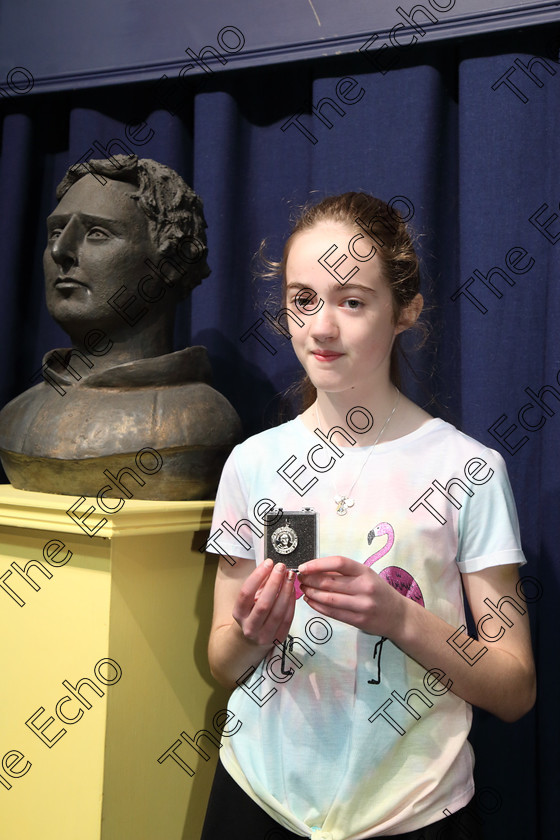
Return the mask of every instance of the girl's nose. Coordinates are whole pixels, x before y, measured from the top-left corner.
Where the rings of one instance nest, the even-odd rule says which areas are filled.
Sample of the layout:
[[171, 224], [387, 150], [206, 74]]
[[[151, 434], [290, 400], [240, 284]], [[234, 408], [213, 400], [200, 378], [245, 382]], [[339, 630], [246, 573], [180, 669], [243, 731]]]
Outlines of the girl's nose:
[[324, 341], [338, 337], [338, 326], [336, 317], [336, 313], [326, 302], [315, 314], [308, 316], [310, 321], [310, 334], [315, 340]]

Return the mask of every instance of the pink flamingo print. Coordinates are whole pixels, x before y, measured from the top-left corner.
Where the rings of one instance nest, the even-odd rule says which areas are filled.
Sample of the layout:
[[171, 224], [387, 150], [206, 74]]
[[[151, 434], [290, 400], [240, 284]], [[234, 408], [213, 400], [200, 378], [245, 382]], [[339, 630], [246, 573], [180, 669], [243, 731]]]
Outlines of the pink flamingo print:
[[[390, 566], [381, 571], [380, 574], [388, 583], [405, 597], [410, 598], [425, 607], [425, 604], [420, 587], [410, 573], [400, 567]], [[367, 535], [368, 546], [372, 543], [374, 537], [387, 535], [387, 540], [384, 546], [366, 560], [363, 565], [370, 567], [378, 560], [387, 555], [394, 543], [394, 531], [391, 525], [386, 522], [378, 523]], [[367, 680], [371, 684], [379, 684], [381, 673], [381, 659], [382, 647], [388, 637], [380, 637], [374, 648], [373, 655], [373, 660], [377, 665], [377, 678]]]
[[[423, 597], [419, 586], [410, 573], [400, 567], [390, 566], [380, 572], [380, 576], [384, 578], [390, 585], [406, 597], [410, 598], [423, 606], [425, 606]], [[394, 531], [391, 525], [385, 521], [377, 525], [369, 532], [367, 537], [368, 545], [370, 545], [375, 537], [385, 535], [388, 537], [387, 541], [384, 546], [364, 562], [365, 566], [369, 567], [388, 553], [394, 544]]]

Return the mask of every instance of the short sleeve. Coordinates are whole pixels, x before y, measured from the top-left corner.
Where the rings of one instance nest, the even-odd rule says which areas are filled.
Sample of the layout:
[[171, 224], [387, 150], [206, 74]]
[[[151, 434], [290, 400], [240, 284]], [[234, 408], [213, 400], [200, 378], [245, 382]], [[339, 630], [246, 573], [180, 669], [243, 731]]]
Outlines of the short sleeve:
[[475, 460], [480, 464], [473, 464], [469, 486], [471, 493], [463, 504], [459, 514], [457, 564], [461, 572], [475, 572], [493, 566], [509, 564], [524, 565], [526, 561], [521, 546], [517, 513], [515, 503], [504, 460], [498, 452], [488, 449], [482, 453], [483, 457]]
[[231, 453], [224, 466], [217, 491], [210, 538], [207, 544], [206, 550], [213, 553], [222, 554], [227, 554], [247, 559], [255, 559], [254, 540], [262, 535], [259, 524], [253, 519], [248, 517], [248, 491], [238, 470], [237, 461], [241, 449], [237, 445]]

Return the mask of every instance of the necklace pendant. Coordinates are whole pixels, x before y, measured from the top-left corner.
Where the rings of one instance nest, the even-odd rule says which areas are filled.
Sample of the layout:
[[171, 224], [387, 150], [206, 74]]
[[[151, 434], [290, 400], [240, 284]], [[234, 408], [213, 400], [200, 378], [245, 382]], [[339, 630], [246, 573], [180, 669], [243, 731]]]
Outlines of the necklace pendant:
[[355, 501], [351, 498], [344, 496], [335, 496], [334, 499], [335, 503], [337, 506], [337, 514], [341, 516], [346, 515], [348, 509], [354, 505]]

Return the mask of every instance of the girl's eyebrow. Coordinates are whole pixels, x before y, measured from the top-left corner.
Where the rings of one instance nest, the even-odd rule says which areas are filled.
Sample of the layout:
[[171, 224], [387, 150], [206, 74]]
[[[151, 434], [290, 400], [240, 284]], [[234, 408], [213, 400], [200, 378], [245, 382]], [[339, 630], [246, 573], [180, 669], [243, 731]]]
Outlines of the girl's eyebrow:
[[342, 284], [338, 283], [332, 288], [339, 288], [343, 290], [354, 289], [358, 289], [358, 290], [370, 292], [377, 295], [377, 290], [365, 285], [354, 283]]
[[[336, 292], [339, 291], [357, 290], [369, 292], [376, 295], [378, 291], [368, 286], [356, 283], [351, 283], [343, 284], [336, 282], [329, 287], [328, 291]], [[297, 281], [293, 281], [286, 284], [286, 289], [297, 289], [315, 291], [312, 287]]]

